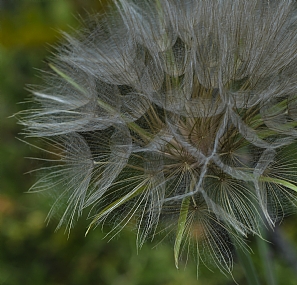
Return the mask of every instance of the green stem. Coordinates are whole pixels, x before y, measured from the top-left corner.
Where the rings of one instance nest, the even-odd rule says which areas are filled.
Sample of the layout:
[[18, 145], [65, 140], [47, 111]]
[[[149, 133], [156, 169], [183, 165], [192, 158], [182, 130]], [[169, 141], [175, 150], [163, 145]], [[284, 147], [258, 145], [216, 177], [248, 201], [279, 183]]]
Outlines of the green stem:
[[[273, 263], [270, 257], [269, 247], [267, 241], [266, 241], [259, 237], [257, 237], [257, 244], [259, 253], [264, 270], [265, 275], [266, 279], [266, 283], [270, 285], [277, 285], [277, 282], [275, 276], [274, 277]], [[263, 226], [261, 232], [262, 237], [264, 237], [265, 239], [266, 234], [266, 230]]]
[[243, 251], [242, 249], [238, 248], [237, 251], [237, 255], [242, 266], [245, 272], [246, 277], [248, 285], [261, 285], [255, 268], [252, 260], [250, 254]]

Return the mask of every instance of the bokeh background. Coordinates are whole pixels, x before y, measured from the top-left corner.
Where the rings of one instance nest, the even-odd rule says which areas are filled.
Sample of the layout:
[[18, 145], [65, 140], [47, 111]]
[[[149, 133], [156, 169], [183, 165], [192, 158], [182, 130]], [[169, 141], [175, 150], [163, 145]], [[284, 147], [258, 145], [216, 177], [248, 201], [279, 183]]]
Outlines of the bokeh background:
[[[39, 150], [17, 139], [23, 139], [20, 126], [12, 115], [26, 107], [21, 102], [25, 102], [29, 96], [28, 85], [41, 83], [38, 70], [47, 68], [46, 60], [53, 50], [52, 46], [61, 40], [61, 30], [70, 32], [80, 26], [78, 18], [84, 18], [89, 13], [101, 13], [108, 1], [88, 0], [0, 0], [0, 170], [0, 284], [11, 285], [85, 285], [89, 284], [112, 285], [192, 285], [232, 285], [237, 283], [229, 276], [224, 276], [218, 271], [211, 271], [201, 264], [199, 271], [199, 277], [197, 281], [196, 265], [190, 262], [185, 268], [175, 269], [173, 255], [173, 243], [165, 242], [160, 245], [149, 241], [137, 253], [135, 232], [130, 229], [124, 230], [112, 240], [104, 239], [104, 234], [109, 230], [97, 228], [84, 237], [88, 222], [83, 217], [69, 235], [62, 228], [55, 232], [58, 219], [53, 219], [48, 223], [44, 222], [51, 205], [47, 195], [25, 193], [35, 181], [34, 173], [24, 174], [38, 168], [38, 162], [27, 158], [38, 156]], [[284, 220], [277, 233], [270, 233], [266, 238], [271, 241], [267, 257], [273, 261], [274, 283], [282, 285], [297, 285], [297, 215], [292, 215]], [[249, 244], [253, 250], [252, 258], [261, 279], [261, 284], [274, 285], [266, 282], [263, 264], [255, 238], [251, 237]], [[234, 266], [234, 278], [241, 285], [246, 285], [243, 268], [237, 262]]]

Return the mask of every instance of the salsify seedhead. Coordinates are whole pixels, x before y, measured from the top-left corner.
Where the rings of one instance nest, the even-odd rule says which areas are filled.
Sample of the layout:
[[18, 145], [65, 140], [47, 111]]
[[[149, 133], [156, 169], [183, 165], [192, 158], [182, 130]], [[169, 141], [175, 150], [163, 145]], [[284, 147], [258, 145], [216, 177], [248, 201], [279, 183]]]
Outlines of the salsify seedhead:
[[230, 271], [232, 266], [232, 248], [241, 244], [248, 233], [259, 235], [262, 223], [272, 226], [296, 205], [297, 179], [296, 173], [297, 161], [297, 44], [296, 5], [294, 1], [238, 0], [186, 0], [153, 0], [147, 1], [115, 0], [109, 12], [103, 16], [93, 16], [75, 36], [65, 35], [65, 43], [57, 48], [57, 54], [51, 61], [51, 71], [45, 75], [46, 86], [33, 89], [35, 107], [22, 112], [20, 122], [26, 126], [26, 135], [40, 138], [49, 143], [49, 160], [55, 164], [40, 170], [40, 178], [31, 189], [37, 191], [50, 190], [58, 196], [50, 214], [57, 212], [62, 213], [61, 224], [65, 222], [70, 228], [86, 207], [90, 210], [91, 228], [105, 222], [112, 222], [114, 234], [130, 223], [137, 225], [137, 242], [141, 246], [147, 237], [165, 231], [175, 236], [174, 251], [176, 266], [183, 251], [193, 253], [195, 260], [209, 260], [223, 271]]

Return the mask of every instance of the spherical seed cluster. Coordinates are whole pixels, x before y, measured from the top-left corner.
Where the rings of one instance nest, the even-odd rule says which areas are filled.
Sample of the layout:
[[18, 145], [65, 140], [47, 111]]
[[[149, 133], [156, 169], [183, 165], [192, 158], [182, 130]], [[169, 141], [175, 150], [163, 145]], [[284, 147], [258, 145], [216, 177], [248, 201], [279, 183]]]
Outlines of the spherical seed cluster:
[[52, 146], [47, 152], [57, 157], [55, 165], [42, 170], [42, 176], [32, 189], [40, 191], [49, 189], [59, 194], [52, 211], [63, 209], [61, 223], [67, 222], [69, 228], [88, 206], [93, 218], [91, 226], [112, 220], [116, 232], [130, 222], [137, 223], [137, 239], [140, 246], [147, 237], [165, 229], [176, 235], [174, 250], [176, 265], [183, 249], [195, 249], [195, 259], [209, 259], [222, 270], [230, 271], [232, 264], [232, 242], [239, 244], [248, 233], [260, 234], [259, 226], [265, 221], [271, 226], [295, 205], [297, 188], [296, 166], [297, 106], [297, 44], [296, 5], [293, 1], [239, 0], [211, 1], [193, 0], [151, 0], [145, 1], [115, 0], [110, 14], [93, 17], [75, 37], [65, 34], [66, 41], [50, 64], [52, 72], [46, 76], [47, 86], [34, 89], [35, 108], [24, 111], [21, 121], [26, 127], [28, 136], [41, 137]]

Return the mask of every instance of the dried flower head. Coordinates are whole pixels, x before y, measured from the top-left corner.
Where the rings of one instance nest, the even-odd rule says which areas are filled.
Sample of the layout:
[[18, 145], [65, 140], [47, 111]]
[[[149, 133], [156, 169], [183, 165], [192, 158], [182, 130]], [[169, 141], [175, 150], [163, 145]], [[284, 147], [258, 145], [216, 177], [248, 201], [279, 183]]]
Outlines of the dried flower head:
[[223, 271], [231, 272], [232, 264], [232, 247], [249, 234], [260, 234], [259, 226], [265, 222], [272, 226], [296, 205], [297, 179], [296, 173], [297, 161], [296, 143], [297, 131], [297, 58], [296, 5], [294, 1], [242, 0], [186, 0], [151, 0], [147, 1], [115, 0], [110, 14], [92, 17], [83, 30], [72, 36], [65, 34], [66, 43], [58, 48], [57, 54], [50, 65], [52, 71], [46, 75], [47, 86], [33, 89], [35, 108], [24, 111], [20, 120], [26, 127], [27, 135], [42, 138], [52, 146], [48, 150], [55, 165], [41, 170], [41, 179], [31, 188], [36, 191], [51, 190], [58, 195], [51, 213], [62, 210], [61, 224], [66, 222], [70, 228], [86, 207], [91, 210], [91, 227], [112, 220], [115, 233], [131, 222], [137, 224], [137, 240], [140, 247], [147, 237], [164, 230], [175, 234], [174, 250], [176, 266], [183, 250], [192, 251], [196, 260], [210, 260]]

